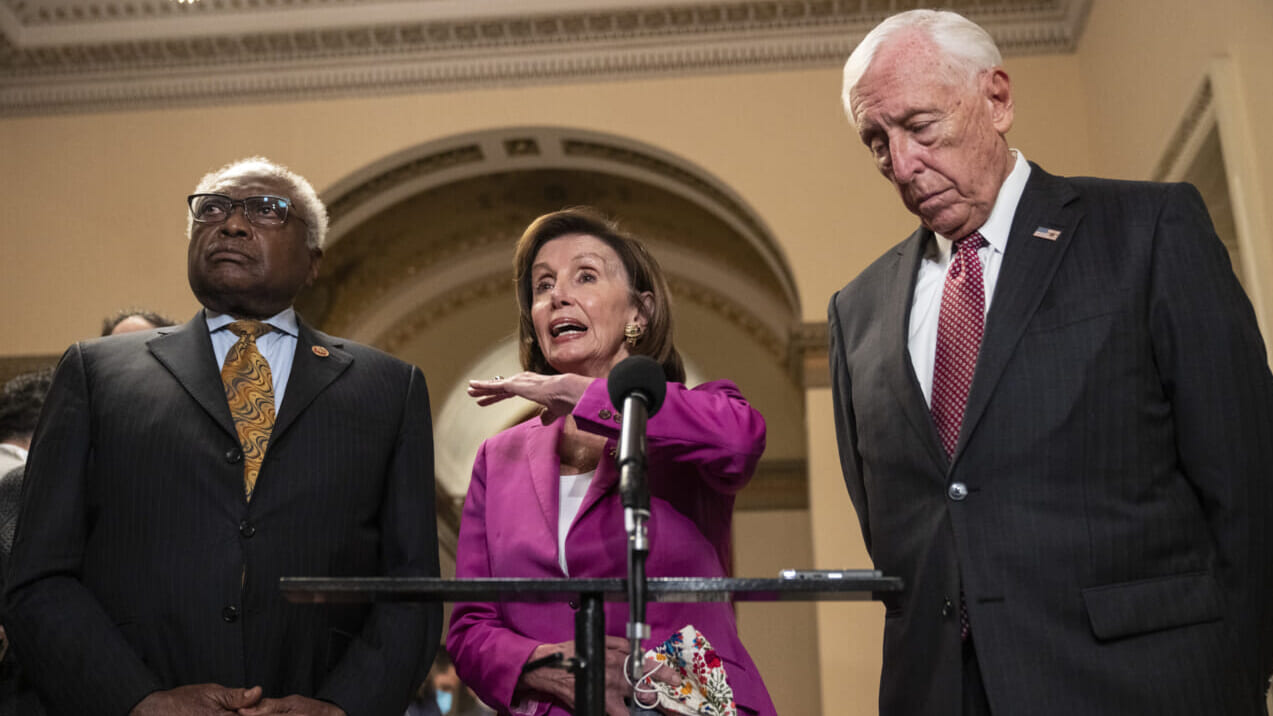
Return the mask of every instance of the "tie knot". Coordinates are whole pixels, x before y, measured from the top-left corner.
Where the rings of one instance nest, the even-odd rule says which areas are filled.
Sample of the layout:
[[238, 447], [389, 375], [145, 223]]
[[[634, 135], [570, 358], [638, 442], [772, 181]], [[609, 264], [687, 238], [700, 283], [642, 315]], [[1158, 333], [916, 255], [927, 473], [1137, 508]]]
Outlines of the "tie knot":
[[954, 245], [957, 252], [976, 251], [986, 244], [986, 241], [979, 231], [974, 231], [961, 239], [954, 241]]
[[247, 337], [254, 342], [259, 337], [273, 330], [271, 326], [263, 322], [254, 320], [237, 320], [228, 325], [228, 329], [237, 336], [241, 338]]

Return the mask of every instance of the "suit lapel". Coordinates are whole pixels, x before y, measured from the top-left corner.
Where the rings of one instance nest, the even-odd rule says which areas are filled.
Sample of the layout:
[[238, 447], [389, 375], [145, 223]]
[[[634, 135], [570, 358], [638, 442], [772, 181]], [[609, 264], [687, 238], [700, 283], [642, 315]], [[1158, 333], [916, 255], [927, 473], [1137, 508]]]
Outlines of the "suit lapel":
[[618, 483], [619, 475], [615, 460], [616, 440], [607, 440], [593, 478], [581, 503], [575, 519], [576, 521], [581, 518], [606, 495], [609, 490]]
[[[1017, 344], [1042, 300], [1082, 218], [1076, 194], [1069, 184], [1032, 164], [1032, 172], [1017, 208], [992, 302], [955, 454], [956, 459], [974, 431]], [[1051, 239], [1034, 236], [1039, 228], [1055, 230], [1060, 233]]]
[[[533, 490], [549, 531], [555, 536], [558, 530], [561, 468], [556, 449], [560, 442], [564, 426], [564, 418], [560, 418], [547, 426], [536, 423], [531, 426], [532, 433], [527, 440], [527, 457]], [[618, 474], [612, 454], [615, 442], [608, 439], [593, 478], [572, 522], [578, 521], [618, 482]]]
[[527, 449], [526, 457], [531, 478], [531, 484], [546, 527], [553, 536], [553, 553], [556, 555], [558, 511], [558, 496], [560, 481], [560, 462], [556, 450], [564, 425], [564, 419], [559, 418], [549, 425], [543, 425], [535, 418], [526, 441]]
[[930, 457], [944, 474], [947, 466], [947, 459], [916, 376], [908, 348], [910, 314], [919, 266], [925, 249], [932, 238], [931, 232], [921, 228], [912, 234], [898, 249], [898, 261], [890, 290], [892, 294], [887, 303], [889, 314], [885, 317], [883, 334], [885, 362], [890, 384], [908, 421], [922, 440]]
[[343, 342], [312, 329], [302, 321], [298, 321], [298, 337], [296, 351], [282, 406], [270, 436], [271, 443], [276, 443], [279, 439], [318, 395], [352, 364], [354, 358], [343, 349]]
[[147, 342], [147, 347], [156, 358], [178, 381], [182, 386], [219, 426], [238, 441], [218, 368], [215, 363], [214, 353], [203, 312], [201, 309], [191, 321], [179, 327], [164, 332]]

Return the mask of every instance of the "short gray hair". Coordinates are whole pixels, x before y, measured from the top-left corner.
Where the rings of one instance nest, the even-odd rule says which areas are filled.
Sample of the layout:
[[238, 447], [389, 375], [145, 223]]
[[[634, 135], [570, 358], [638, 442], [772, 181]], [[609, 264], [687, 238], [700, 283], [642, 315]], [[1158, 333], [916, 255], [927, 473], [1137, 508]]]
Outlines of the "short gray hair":
[[[322, 249], [325, 243], [328, 227], [328, 217], [326, 207], [310, 183], [303, 177], [284, 166], [261, 156], [254, 156], [232, 162], [215, 171], [205, 175], [200, 181], [192, 193], [213, 193], [228, 181], [269, 180], [279, 182], [288, 187], [289, 199], [293, 202], [292, 211], [301, 217], [307, 227], [306, 244], [312, 249]], [[194, 223], [192, 217], [188, 217], [187, 238], [191, 237]]]
[[891, 39], [908, 31], [919, 31], [931, 39], [952, 62], [955, 67], [966, 72], [966, 78], [970, 80], [983, 71], [1002, 65], [1002, 56], [993, 39], [982, 27], [955, 12], [935, 10], [919, 9], [895, 14], [881, 22], [866, 35], [849, 57], [844, 67], [842, 91], [842, 103], [850, 122], [857, 124], [851, 108], [851, 93], [867, 70], [881, 46]]

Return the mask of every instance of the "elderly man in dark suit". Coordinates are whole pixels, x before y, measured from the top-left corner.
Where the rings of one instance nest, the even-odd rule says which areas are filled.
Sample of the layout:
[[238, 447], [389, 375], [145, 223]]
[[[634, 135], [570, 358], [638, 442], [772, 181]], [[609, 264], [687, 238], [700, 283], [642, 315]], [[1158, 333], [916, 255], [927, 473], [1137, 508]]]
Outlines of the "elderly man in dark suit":
[[854, 51], [845, 66], [844, 105], [876, 164], [923, 226], [834, 295], [829, 307], [833, 393], [843, 474], [875, 566], [906, 581], [907, 592], [886, 600], [880, 712], [886, 716], [987, 715], [1262, 715], [1273, 653], [1273, 380], [1250, 303], [1236, 280], [1196, 190], [1188, 186], [1055, 177], [1025, 160], [1003, 138], [1014, 120], [1011, 86], [995, 44], [981, 28], [954, 13], [913, 11], [885, 20]]
[[431, 426], [425, 379], [418, 369], [372, 349], [320, 333], [302, 322], [291, 307], [295, 295], [316, 277], [327, 223], [324, 206], [305, 179], [263, 158], [235, 162], [205, 177], [190, 200], [188, 277], [203, 309], [187, 324], [74, 344], [62, 358], [34, 438], [6, 595], [11, 639], [53, 714], [401, 714], [430, 660], [440, 632], [440, 605], [381, 604], [322, 607], [288, 604], [277, 589], [279, 576], [438, 576]]

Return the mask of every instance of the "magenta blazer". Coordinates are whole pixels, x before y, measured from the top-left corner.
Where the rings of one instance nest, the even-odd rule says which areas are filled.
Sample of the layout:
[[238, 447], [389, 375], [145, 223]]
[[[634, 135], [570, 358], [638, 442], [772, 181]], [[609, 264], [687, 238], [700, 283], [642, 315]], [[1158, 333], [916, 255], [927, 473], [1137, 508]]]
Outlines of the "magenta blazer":
[[[730, 574], [731, 528], [734, 495], [747, 484], [765, 447], [765, 423], [731, 381], [714, 381], [690, 390], [680, 383], [669, 383], [665, 403], [648, 424], [651, 547], [646, 572], [651, 577], [722, 577]], [[463, 513], [457, 551], [457, 578], [564, 578], [557, 555], [559, 462], [556, 451], [564, 420], [545, 425], [535, 417], [487, 440], [478, 452]], [[488, 704], [504, 713], [563, 716], [570, 712], [542, 696], [513, 694], [522, 667], [538, 644], [573, 641], [575, 612], [572, 604], [510, 603], [456, 603], [446, 644], [460, 677]], [[567, 565], [573, 578], [626, 577], [626, 543], [615, 461], [604, 456], [566, 539]], [[647, 650], [689, 623], [706, 636], [723, 660], [738, 705], [760, 715], [775, 714], [763, 680], [739, 639], [732, 607], [729, 603], [671, 604], [651, 603], [646, 612], [652, 635]], [[572, 413], [580, 429], [608, 437], [605, 456], [613, 453], [620, 427], [618, 412], [608, 399], [605, 379], [593, 381]], [[606, 634], [623, 636], [628, 615], [626, 603], [610, 603], [605, 606]]]

